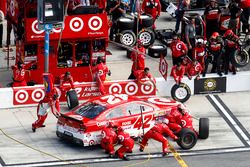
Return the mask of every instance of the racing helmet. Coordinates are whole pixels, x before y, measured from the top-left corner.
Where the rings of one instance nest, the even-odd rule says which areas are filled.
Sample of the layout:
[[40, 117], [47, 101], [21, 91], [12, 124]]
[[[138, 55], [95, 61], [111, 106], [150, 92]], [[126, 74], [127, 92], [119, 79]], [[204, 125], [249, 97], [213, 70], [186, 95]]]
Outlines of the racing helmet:
[[232, 30], [230, 29], [226, 31], [223, 36], [225, 38], [231, 38], [234, 34]]
[[218, 32], [215, 32], [211, 35], [210, 39], [217, 39], [219, 37], [219, 33]]
[[201, 46], [205, 44], [204, 40], [200, 38], [196, 40], [196, 45], [200, 47]]

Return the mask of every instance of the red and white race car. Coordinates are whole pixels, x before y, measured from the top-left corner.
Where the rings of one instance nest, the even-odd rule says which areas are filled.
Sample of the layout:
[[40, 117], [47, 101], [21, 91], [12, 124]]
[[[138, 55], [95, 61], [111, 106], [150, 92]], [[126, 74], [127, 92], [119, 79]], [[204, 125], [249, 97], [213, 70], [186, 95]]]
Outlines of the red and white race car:
[[[69, 112], [63, 114], [58, 118], [56, 134], [60, 138], [64, 138], [69, 139], [78, 144], [85, 146], [100, 144], [101, 138], [101, 129], [111, 120], [115, 125], [120, 126], [134, 138], [139, 137], [143, 135], [143, 128], [145, 133], [154, 126], [155, 120], [159, 118], [165, 117], [169, 118], [170, 124], [173, 117], [176, 117], [177, 106], [181, 103], [169, 99], [157, 97], [156, 96], [139, 98], [133, 96], [129, 96], [125, 94], [115, 94], [113, 95], [107, 95], [92, 99], [80, 105]], [[208, 137], [209, 133], [209, 123], [208, 118], [200, 118], [199, 131], [194, 130], [192, 123], [192, 117], [186, 112], [190, 123], [186, 123], [187, 120], [183, 119], [179, 120], [180, 128], [177, 133], [176, 129], [172, 129], [180, 139], [177, 143], [182, 149], [190, 149], [196, 144], [198, 137], [204, 139]]]

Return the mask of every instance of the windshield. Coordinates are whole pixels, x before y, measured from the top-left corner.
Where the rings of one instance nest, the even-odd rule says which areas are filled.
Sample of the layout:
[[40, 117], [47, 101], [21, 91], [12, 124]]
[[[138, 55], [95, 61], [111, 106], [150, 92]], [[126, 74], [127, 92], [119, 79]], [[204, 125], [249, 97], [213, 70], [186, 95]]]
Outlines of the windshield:
[[90, 119], [94, 119], [96, 117], [103, 111], [107, 108], [106, 107], [96, 103], [87, 103], [87, 104], [78, 109], [75, 113], [80, 115], [84, 117], [86, 117]]

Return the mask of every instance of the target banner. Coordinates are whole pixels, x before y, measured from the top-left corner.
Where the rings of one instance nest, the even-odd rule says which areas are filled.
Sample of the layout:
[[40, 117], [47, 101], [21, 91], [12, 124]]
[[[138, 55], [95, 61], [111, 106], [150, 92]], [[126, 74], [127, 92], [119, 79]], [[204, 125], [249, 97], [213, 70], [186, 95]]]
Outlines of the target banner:
[[[105, 91], [109, 94], [126, 94], [132, 96], [151, 96], [156, 95], [156, 90], [153, 84], [150, 84], [149, 80], [147, 84], [141, 84], [143, 85], [138, 84], [132, 80], [128, 81], [118, 81], [106, 82], [104, 83]], [[45, 95], [44, 87], [45, 86], [41, 85], [40, 86], [30, 87], [13, 87], [13, 105], [19, 105], [36, 104], [41, 100], [43, 99]], [[101, 94], [98, 87], [96, 83], [80, 83], [75, 85], [75, 90], [77, 93], [79, 100], [86, 100], [94, 97], [101, 96]], [[60, 102], [64, 102], [66, 101], [66, 97], [65, 92], [70, 89], [70, 85], [66, 85], [65, 89], [66, 91], [62, 92], [58, 89], [59, 90], [60, 98]]]
[[[64, 24], [64, 28], [62, 31], [62, 39], [71, 39], [88, 38], [92, 37], [93, 38], [98, 38], [103, 37], [108, 38], [108, 32], [109, 28], [107, 22], [108, 19], [106, 14], [90, 14], [86, 15], [78, 15], [76, 16], [72, 15], [70, 16], [66, 16]], [[37, 24], [38, 22], [36, 18], [28, 18], [27, 17], [25, 27], [26, 31], [25, 35], [26, 35], [27, 42], [31, 42], [44, 40], [44, 36], [45, 34], [44, 30], [39, 30]], [[56, 28], [55, 27], [50, 35], [50, 40], [57, 40], [61, 37], [60, 36], [61, 29]]]
[[166, 59], [165, 58], [161, 56], [159, 66], [159, 71], [165, 80], [167, 81], [168, 68], [168, 64]]

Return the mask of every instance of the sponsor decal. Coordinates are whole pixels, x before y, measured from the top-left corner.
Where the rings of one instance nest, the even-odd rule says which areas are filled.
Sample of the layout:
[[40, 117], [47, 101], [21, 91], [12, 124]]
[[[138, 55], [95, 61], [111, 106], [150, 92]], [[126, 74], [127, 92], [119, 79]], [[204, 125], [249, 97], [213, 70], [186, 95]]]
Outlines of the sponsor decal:
[[102, 22], [103, 23], [101, 18], [97, 16], [94, 16], [90, 18], [88, 22], [88, 25], [91, 30], [95, 31], [99, 30], [102, 26]]
[[194, 80], [194, 94], [198, 94], [213, 93], [217, 93], [226, 92], [226, 77], [220, 77], [216, 78], [203, 78], [199, 80]]
[[84, 26], [84, 23], [82, 19], [78, 17], [75, 17], [70, 20], [69, 25], [70, 29], [75, 32], [78, 32], [82, 30]]

